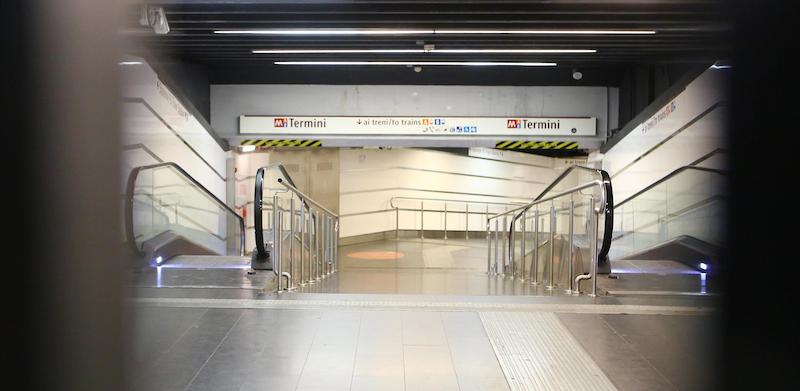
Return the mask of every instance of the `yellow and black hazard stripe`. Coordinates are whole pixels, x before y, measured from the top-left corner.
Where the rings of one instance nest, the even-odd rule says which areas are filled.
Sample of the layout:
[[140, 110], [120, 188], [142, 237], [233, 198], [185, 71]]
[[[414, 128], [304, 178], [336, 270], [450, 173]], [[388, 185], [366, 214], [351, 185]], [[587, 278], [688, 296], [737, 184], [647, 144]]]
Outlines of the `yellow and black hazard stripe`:
[[519, 141], [512, 140], [508, 141], [503, 141], [497, 142], [495, 148], [500, 149], [514, 150], [533, 149], [567, 150], [571, 150], [578, 149], [579, 145], [577, 142], [571, 141]]
[[270, 147], [321, 147], [322, 145], [321, 140], [307, 140], [285, 139], [247, 139], [242, 141], [240, 145], [243, 146]]

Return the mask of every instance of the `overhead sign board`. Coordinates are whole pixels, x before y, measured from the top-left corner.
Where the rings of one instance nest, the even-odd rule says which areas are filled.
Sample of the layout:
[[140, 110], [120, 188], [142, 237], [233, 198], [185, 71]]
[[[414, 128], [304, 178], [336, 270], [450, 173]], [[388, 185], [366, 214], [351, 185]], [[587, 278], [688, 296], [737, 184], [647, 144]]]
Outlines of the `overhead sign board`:
[[502, 136], [506, 137], [553, 136], [596, 136], [596, 119], [592, 117], [580, 118], [536, 117], [409, 117], [355, 116], [276, 116], [244, 115], [239, 117], [239, 130], [242, 135], [323, 135], [338, 136], [369, 135], [414, 136], [436, 135], [449, 136]]

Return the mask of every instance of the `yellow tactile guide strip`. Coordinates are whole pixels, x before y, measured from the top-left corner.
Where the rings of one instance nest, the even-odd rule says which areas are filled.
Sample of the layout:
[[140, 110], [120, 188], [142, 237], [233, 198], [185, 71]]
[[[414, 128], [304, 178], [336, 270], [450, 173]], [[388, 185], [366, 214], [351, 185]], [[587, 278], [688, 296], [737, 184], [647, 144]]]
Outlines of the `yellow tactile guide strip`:
[[480, 317], [507, 380], [512, 391], [521, 390], [617, 390], [611, 382], [588, 354], [571, 335], [554, 314], [541, 312], [526, 313], [522, 312], [480, 312]]

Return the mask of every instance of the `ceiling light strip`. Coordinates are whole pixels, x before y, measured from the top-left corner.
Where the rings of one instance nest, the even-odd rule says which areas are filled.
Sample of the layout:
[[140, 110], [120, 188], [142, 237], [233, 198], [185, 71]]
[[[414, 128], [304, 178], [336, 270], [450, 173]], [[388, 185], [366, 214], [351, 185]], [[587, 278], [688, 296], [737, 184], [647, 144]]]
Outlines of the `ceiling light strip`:
[[600, 29], [588, 30], [560, 30], [556, 29], [546, 30], [499, 30], [487, 29], [473, 30], [453, 29], [451, 30], [443, 29], [441, 30], [434, 30], [434, 34], [490, 34], [503, 35], [508, 34], [531, 35], [651, 35], [656, 34], [656, 30], [604, 30]]
[[408, 29], [266, 29], [264, 30], [215, 30], [214, 34], [243, 34], [266, 35], [416, 35], [435, 34], [434, 30]]
[[485, 34], [503, 35], [507, 34], [526, 35], [651, 35], [656, 34], [656, 30], [603, 29], [583, 30], [579, 29], [569, 30], [547, 29], [505, 30], [485, 29], [362, 29], [246, 29], [242, 30], [213, 30], [214, 34], [231, 34], [242, 35], [246, 34], [259, 35], [425, 35], [448, 34], [462, 34], [466, 35]]
[[424, 61], [420, 62], [404, 61], [275, 61], [274, 65], [321, 65], [362, 66], [453, 66], [509, 66], [532, 67], [537, 67], [556, 66], [557, 64], [553, 62], [479, 62], [475, 61], [461, 62], [440, 62]]
[[255, 54], [341, 54], [364, 53], [384, 54], [397, 53], [433, 53], [456, 54], [470, 54], [491, 53], [496, 54], [511, 53], [515, 54], [536, 53], [561, 54], [573, 54], [596, 53], [597, 49], [256, 49], [251, 52]]

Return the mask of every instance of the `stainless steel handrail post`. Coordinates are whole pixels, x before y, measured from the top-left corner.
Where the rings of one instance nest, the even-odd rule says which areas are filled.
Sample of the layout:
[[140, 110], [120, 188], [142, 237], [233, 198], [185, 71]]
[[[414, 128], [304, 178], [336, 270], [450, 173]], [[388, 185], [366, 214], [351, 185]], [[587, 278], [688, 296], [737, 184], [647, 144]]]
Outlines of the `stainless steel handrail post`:
[[301, 201], [300, 206], [300, 263], [299, 261], [300, 266], [299, 277], [300, 285], [302, 286], [306, 285], [305, 274], [306, 270], [305, 269], [305, 236], [306, 232], [305, 225], [305, 209], [303, 204]]
[[446, 240], [448, 239], [447, 230], [447, 212], [448, 212], [447, 208], [447, 204], [445, 201], [444, 206], [444, 239]]
[[569, 236], [569, 240], [568, 263], [568, 287], [564, 292], [571, 295], [573, 288], [573, 278], [574, 272], [573, 268], [574, 258], [574, 217], [575, 205], [574, 198], [573, 194], [570, 194]]
[[[502, 244], [502, 255], [499, 262], [502, 275], [505, 276], [505, 272], [507, 259], [508, 255], [507, 252], [507, 246]], [[507, 237], [506, 230], [508, 226], [507, 223], [507, 218], [504, 214], [503, 218], [502, 237], [501, 242], [505, 243]]]
[[[597, 219], [599, 219], [599, 215], [596, 215], [594, 205], [595, 203], [594, 196], [590, 196], [588, 211], [589, 224], [588, 231], [589, 236], [590, 264], [590, 272], [587, 274], [582, 274], [575, 277], [575, 286], [572, 294], [581, 294], [580, 286], [580, 282], [596, 276], [597, 250]], [[589, 296], [596, 296], [596, 285], [593, 284], [593, 292]]]
[[498, 274], [500, 270], [500, 266], [501, 260], [499, 254], [499, 219], [495, 219], [494, 242], [495, 253], [494, 262], [494, 266], [493, 270], [495, 274]]
[[487, 221], [486, 226], [487, 253], [487, 274], [491, 274], [491, 272], [492, 256], [491, 258], [492, 250], [491, 229], [491, 225], [489, 221]]
[[316, 216], [316, 222], [315, 249], [316, 257], [315, 264], [316, 274], [315, 279], [319, 281], [322, 277], [322, 256], [321, 252], [322, 232], [322, 220], [320, 211], [317, 211]]
[[322, 218], [322, 269], [323, 277], [328, 275], [327, 261], [328, 259], [328, 232], [327, 215], [323, 215]]
[[526, 219], [527, 215], [526, 212], [523, 212], [520, 228], [521, 230], [521, 254], [520, 258], [521, 262], [520, 269], [520, 279], [523, 283], [526, 277], [525, 273], [526, 255]]
[[423, 239], [424, 239], [424, 202], [421, 201], [420, 204], [421, 221], [420, 230], [420, 238]]
[[[295, 209], [294, 194], [290, 194], [290, 208], [289, 229], [290, 233], [289, 238], [289, 273], [293, 275], [294, 273], [294, 246], [295, 238], [294, 240], [295, 228]], [[291, 287], [292, 283], [291, 280], [289, 286]]]
[[465, 203], [465, 240], [469, 240], [469, 203]]
[[597, 281], [598, 275], [597, 271], [598, 267], [598, 251], [597, 244], [598, 234], [599, 218], [601, 211], [599, 210], [595, 211], [595, 204], [594, 197], [592, 197], [590, 212], [592, 216], [591, 239], [590, 247], [591, 251], [591, 265], [590, 269], [592, 274], [592, 290], [590, 296], [595, 298], [597, 295]]
[[508, 258], [511, 277], [513, 280], [516, 276], [516, 258], [515, 254], [516, 250], [516, 227], [512, 219], [511, 227], [510, 225], [508, 236], [509, 241], [508, 242], [509, 250]]
[[334, 228], [334, 244], [335, 242], [334, 250], [334, 272], [338, 272], [339, 262], [339, 237], [340, 227], [339, 222], [340, 224], [339, 218], [336, 218]]
[[[487, 202], [485, 210], [485, 216], [487, 223], [488, 225], [490, 221], [489, 218], [489, 205]], [[487, 229], [487, 236], [489, 235], [489, 231]]]
[[273, 195], [272, 216], [273, 249], [272, 253], [273, 271], [277, 277], [277, 291], [280, 292], [281, 288], [281, 272], [279, 240], [280, 236], [279, 221], [279, 211], [278, 206], [279, 198], [277, 194]]
[[333, 218], [329, 216], [327, 220], [328, 222], [328, 266], [327, 264], [328, 276], [333, 272]]
[[534, 285], [538, 285], [539, 282], [538, 277], [538, 266], [539, 234], [539, 216], [538, 205], [534, 211], [534, 238], [533, 245], [534, 247], [530, 273], [533, 286]]
[[548, 284], [546, 287], [547, 290], [551, 290], [555, 288], [554, 277], [554, 270], [555, 248], [554, 241], [555, 237], [556, 223], [555, 216], [556, 212], [555, 210], [554, 201], [551, 201], [550, 216], [549, 250], [549, 279]]

